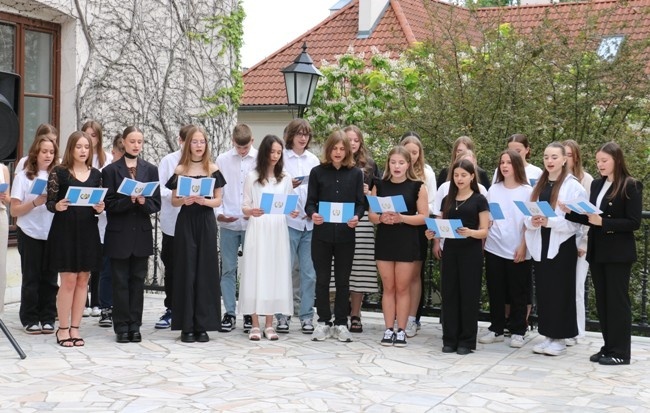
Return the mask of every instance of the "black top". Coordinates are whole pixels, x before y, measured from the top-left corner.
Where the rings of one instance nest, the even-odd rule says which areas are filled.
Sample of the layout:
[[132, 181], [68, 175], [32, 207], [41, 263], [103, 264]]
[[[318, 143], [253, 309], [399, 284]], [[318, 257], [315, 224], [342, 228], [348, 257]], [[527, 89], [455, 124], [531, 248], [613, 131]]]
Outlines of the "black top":
[[[479, 178], [478, 182], [484, 186], [487, 191], [491, 185], [491, 180], [490, 180], [486, 171], [480, 167], [477, 167], [477, 173]], [[437, 187], [439, 188], [443, 183], [447, 181], [449, 167], [446, 167], [441, 169], [437, 178]]]
[[[590, 263], [618, 263], [633, 262], [637, 260], [637, 256], [634, 231], [640, 228], [642, 213], [642, 194], [643, 186], [641, 182], [629, 179], [624, 189], [624, 193], [611, 200], [609, 196], [613, 190], [613, 186], [609, 188], [598, 207], [602, 212], [602, 226], [596, 226], [589, 224], [587, 215], [578, 214], [574, 212], [564, 215], [567, 220], [589, 226], [587, 254], [586, 260]], [[594, 179], [591, 185], [590, 202], [595, 205], [599, 194], [605, 182], [604, 178]]]
[[[221, 172], [222, 171], [216, 170], [218, 171], [213, 172], [210, 177], [215, 179], [215, 183], [214, 188], [215, 189], [225, 186], [226, 182], [224, 177]], [[165, 185], [168, 189], [173, 190], [177, 189], [178, 181], [178, 174], [173, 174]], [[199, 179], [204, 178], [207, 176], [191, 176], [188, 178]], [[207, 196], [204, 198], [212, 198], [211, 196]]]
[[[349, 168], [343, 167], [336, 169], [332, 164], [322, 164], [313, 168], [310, 173], [308, 187], [308, 193], [305, 208], [306, 215], [311, 218], [312, 214], [317, 213], [320, 201], [329, 202], [355, 203], [355, 215], [360, 218], [364, 216], [365, 204], [365, 199], [363, 191], [363, 173], [358, 167]], [[354, 242], [356, 232], [345, 223], [325, 223], [321, 225], [315, 225], [313, 235], [317, 239], [328, 242]]]
[[125, 259], [132, 255], [138, 257], [145, 257], [153, 254], [153, 240], [151, 219], [150, 215], [159, 211], [161, 206], [160, 189], [156, 189], [152, 196], [145, 198], [144, 204], [132, 202], [131, 197], [117, 192], [123, 180], [127, 178], [134, 179], [140, 182], [155, 182], [159, 180], [157, 167], [140, 158], [137, 159], [136, 174], [133, 178], [126, 164], [126, 158], [123, 157], [117, 161], [106, 166], [102, 172], [103, 185], [108, 189], [105, 199], [107, 222], [106, 232], [104, 242], [104, 253], [108, 258]]
[[[453, 204], [448, 214], [443, 212], [444, 219], [460, 219], [464, 227], [474, 230], [478, 230], [480, 223], [479, 213], [490, 210], [487, 199], [480, 193], [473, 192], [471, 196], [464, 201], [458, 201]], [[467, 242], [482, 242], [481, 239], [470, 238], [445, 239], [445, 249], [448, 245], [457, 244], [461, 245]], [[445, 196], [441, 202], [444, 207], [447, 196]]]

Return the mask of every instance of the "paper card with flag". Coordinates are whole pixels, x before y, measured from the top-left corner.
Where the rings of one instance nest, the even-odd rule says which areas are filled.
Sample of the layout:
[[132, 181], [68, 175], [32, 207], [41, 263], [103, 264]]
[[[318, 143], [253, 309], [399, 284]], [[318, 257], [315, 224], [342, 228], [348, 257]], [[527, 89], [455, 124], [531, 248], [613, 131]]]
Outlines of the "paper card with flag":
[[32, 183], [29, 189], [28, 193], [31, 195], [35, 195], [39, 196], [44, 194], [46, 193], [47, 185], [47, 180], [38, 178], [35, 178]]
[[325, 222], [334, 223], [345, 223], [351, 219], [354, 215], [354, 203], [344, 203], [328, 202], [320, 201], [319, 204], [319, 214], [323, 217]]
[[73, 186], [68, 188], [65, 196], [70, 202], [70, 206], [93, 206], [103, 201], [107, 190], [106, 188], [100, 188], [78, 187]]
[[565, 203], [566, 206], [573, 211], [579, 214], [599, 214], [603, 212], [597, 207], [595, 205], [584, 199], [577, 199]]
[[177, 196], [181, 197], [196, 196], [205, 196], [212, 197], [214, 192], [215, 179], [210, 177], [200, 178], [192, 178], [184, 176], [179, 176], [177, 191]]
[[294, 194], [266, 193], [262, 193], [262, 196], [260, 204], [260, 208], [263, 209], [265, 214], [289, 214], [296, 209], [298, 200], [298, 195]]
[[158, 182], [149, 182], [145, 183], [141, 182], [128, 178], [124, 178], [117, 191], [118, 193], [129, 196], [141, 196], [148, 197], [152, 196], [159, 184]]
[[504, 213], [503, 212], [499, 204], [495, 202], [490, 202], [489, 205], [490, 219], [493, 220], [501, 220], [505, 219]]
[[294, 178], [294, 179], [298, 180], [300, 183], [300, 185], [306, 185], [308, 182], [308, 176], [299, 176]]
[[461, 219], [439, 219], [425, 218], [425, 222], [428, 229], [434, 231], [435, 235], [435, 238], [452, 238], [461, 239], [465, 237], [458, 234], [457, 229], [463, 226]]
[[536, 216], [553, 217], [557, 217], [556, 213], [551, 206], [547, 201], [531, 202], [517, 201], [513, 201], [522, 213], [527, 216]]
[[7, 183], [0, 183], [0, 192], [5, 192], [9, 188], [9, 184]]
[[377, 213], [392, 212], [406, 212], [407, 210], [405, 203], [404, 197], [400, 195], [381, 197], [369, 195], [366, 195], [369, 205], [373, 212]]

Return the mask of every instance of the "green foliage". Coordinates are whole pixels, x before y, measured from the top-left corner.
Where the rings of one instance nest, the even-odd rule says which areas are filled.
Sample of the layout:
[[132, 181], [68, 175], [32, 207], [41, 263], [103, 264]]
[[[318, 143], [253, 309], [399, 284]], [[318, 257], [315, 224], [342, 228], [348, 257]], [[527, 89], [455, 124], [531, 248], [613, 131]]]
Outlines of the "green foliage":
[[220, 88], [212, 95], [204, 98], [204, 101], [211, 104], [211, 108], [201, 116], [211, 118], [223, 114], [230, 113], [233, 107], [238, 107], [243, 93], [243, 82], [241, 68], [241, 49], [243, 45], [243, 23], [245, 14], [241, 0], [240, 0], [235, 8], [227, 15], [218, 14], [205, 19], [205, 32], [187, 32], [188, 38], [193, 41], [208, 44], [216, 40], [219, 45], [218, 56], [228, 56], [231, 62], [231, 77], [229, 85], [222, 84]]
[[[616, 141], [623, 147], [631, 173], [645, 184], [644, 210], [650, 209], [650, 173], [650, 81], [647, 69], [647, 55], [650, 50], [650, 38], [626, 38], [616, 58], [610, 61], [601, 59], [596, 52], [603, 34], [600, 20], [618, 21], [603, 11], [594, 9], [580, 11], [588, 16], [565, 16], [565, 21], [586, 21], [582, 28], [546, 19], [531, 31], [522, 34], [498, 15], [492, 22], [480, 23], [472, 8], [469, 19], [432, 16], [431, 27], [437, 28], [427, 41], [413, 45], [397, 57], [376, 53], [362, 55], [349, 51], [334, 62], [320, 66], [324, 74], [307, 117], [319, 138], [325, 137], [332, 128], [354, 123], [364, 131], [374, 158], [381, 163], [390, 146], [394, 145], [405, 130], [416, 130], [423, 138], [427, 162], [437, 171], [447, 166], [452, 143], [460, 135], [470, 135], [476, 144], [479, 164], [491, 173], [496, 166], [497, 155], [505, 148], [505, 139], [515, 133], [524, 133], [530, 138], [532, 149], [531, 163], [541, 166], [543, 150], [549, 142], [574, 139], [582, 146], [584, 169], [596, 176], [594, 153], [606, 141]], [[639, 312], [641, 263], [636, 263], [631, 289], [637, 319]], [[613, 33], [630, 31], [630, 27], [611, 28]], [[647, 10], [637, 9], [644, 19], [648, 19]], [[465, 27], [467, 21], [473, 22], [471, 28]]]

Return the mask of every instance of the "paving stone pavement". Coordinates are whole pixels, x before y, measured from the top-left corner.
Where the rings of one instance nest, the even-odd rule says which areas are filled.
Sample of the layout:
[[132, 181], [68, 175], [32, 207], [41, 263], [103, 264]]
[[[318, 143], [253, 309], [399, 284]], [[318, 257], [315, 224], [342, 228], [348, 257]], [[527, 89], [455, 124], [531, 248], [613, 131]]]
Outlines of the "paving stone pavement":
[[[506, 342], [478, 346], [476, 353], [465, 356], [441, 353], [441, 327], [436, 318], [424, 318], [421, 333], [409, 340], [406, 348], [383, 347], [378, 344], [384, 329], [380, 313], [363, 313], [364, 333], [353, 336], [356, 340], [348, 344], [335, 341], [314, 342], [299, 332], [297, 322], [292, 323], [292, 332], [275, 341], [250, 342], [241, 329], [241, 316], [236, 330], [229, 333], [211, 332], [209, 343], [181, 343], [178, 332], [152, 328], [163, 310], [163, 295], [146, 294], [142, 343], [117, 344], [112, 329], [97, 326], [98, 318], [83, 318], [81, 333], [86, 339], [86, 347], [73, 349], [56, 346], [54, 335], [27, 335], [22, 331], [18, 318], [18, 304], [8, 304], [2, 319], [28, 355], [22, 361], [0, 331], [0, 412], [178, 412], [224, 411], [229, 412], [438, 412], [545, 411], [580, 412], [600, 411], [621, 412], [650, 412], [650, 338], [633, 338], [631, 366], [608, 367], [589, 362], [588, 357], [600, 348], [600, 334], [590, 333], [577, 346], [569, 347], [566, 355], [555, 357], [532, 354], [532, 347], [543, 339], [534, 332], [530, 334], [525, 346], [520, 349], [509, 348]], [[480, 336], [487, 326], [481, 323]]]

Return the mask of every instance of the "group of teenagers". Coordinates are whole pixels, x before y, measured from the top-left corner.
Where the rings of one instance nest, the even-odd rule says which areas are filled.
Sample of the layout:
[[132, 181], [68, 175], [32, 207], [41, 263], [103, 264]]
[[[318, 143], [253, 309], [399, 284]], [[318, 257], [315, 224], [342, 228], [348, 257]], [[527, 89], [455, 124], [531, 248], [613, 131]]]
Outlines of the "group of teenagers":
[[[423, 304], [423, 265], [432, 244], [434, 257], [441, 260], [442, 352], [469, 355], [478, 344], [501, 343], [509, 330], [511, 348], [525, 345], [534, 271], [539, 334], [546, 338], [532, 348], [535, 353], [558, 356], [585, 335], [584, 282], [590, 268], [604, 344], [589, 360], [606, 365], [630, 364], [631, 308], [628, 291], [631, 268], [637, 258], [634, 233], [641, 223], [642, 184], [630, 176], [621, 147], [612, 141], [601, 146], [594, 156], [599, 177], [594, 179], [583, 169], [580, 149], [576, 141], [553, 142], [544, 149], [542, 169], [531, 164], [528, 137], [518, 133], [508, 138], [491, 181], [477, 163], [472, 140], [464, 135], [454, 142], [450, 164], [437, 177], [427, 164], [419, 135], [408, 131], [387, 155], [382, 174], [368, 152], [360, 129], [353, 125], [333, 132], [325, 139], [320, 159], [309, 150], [313, 132], [307, 121], [297, 118], [286, 126], [283, 138], [267, 134], [255, 150], [251, 129], [243, 123], [233, 128], [232, 148], [213, 160], [206, 131], [194, 125], [183, 126], [179, 134], [180, 149], [164, 157], [157, 168], [140, 157], [144, 140], [143, 132], [132, 125], [114, 139], [114, 158], [103, 152], [100, 124], [90, 121], [68, 138], [66, 148], [59, 162], [56, 129], [42, 125], [9, 193], [2, 194], [3, 204], [11, 200], [11, 215], [16, 216], [23, 277], [20, 318], [28, 333], [54, 333], [55, 316], [60, 321], [55, 340], [63, 347], [84, 346], [79, 328], [87, 298], [89, 277], [98, 279], [100, 306], [112, 309], [112, 324], [118, 343], [140, 342], [145, 280], [153, 247], [152, 215], [160, 211], [166, 311], [155, 326], [180, 331], [182, 342], [208, 342], [208, 331], [232, 332], [238, 315], [243, 315], [243, 328], [250, 340], [278, 340], [278, 333], [288, 333], [292, 314], [299, 317], [301, 332], [318, 342], [330, 338], [350, 343], [353, 333], [362, 333], [361, 308], [364, 293], [376, 291], [379, 274], [385, 327], [380, 345], [402, 347], [419, 331], [419, 312]], [[107, 188], [104, 200], [91, 206], [71, 206], [65, 195], [70, 186]], [[271, 213], [261, 205], [265, 194], [297, 194], [297, 207], [288, 213]], [[178, 195], [180, 177], [210, 178], [214, 189], [208, 196]], [[491, 326], [478, 338], [478, 313], [484, 265], [489, 298]], [[442, 239], [424, 221], [431, 216], [462, 221], [456, 237]], [[160, 184], [151, 196], [128, 196], [117, 191], [125, 178]], [[369, 207], [368, 196], [403, 198], [405, 212], [379, 212]], [[513, 201], [547, 201], [556, 216], [524, 216]], [[570, 210], [566, 202], [588, 199], [603, 212], [583, 215]], [[351, 205], [351, 219], [340, 223], [327, 214], [325, 205]], [[33, 196], [29, 191], [35, 178], [47, 179], [47, 193]], [[489, 204], [499, 204], [505, 219], [492, 219]], [[221, 298], [226, 312], [221, 316]]]

